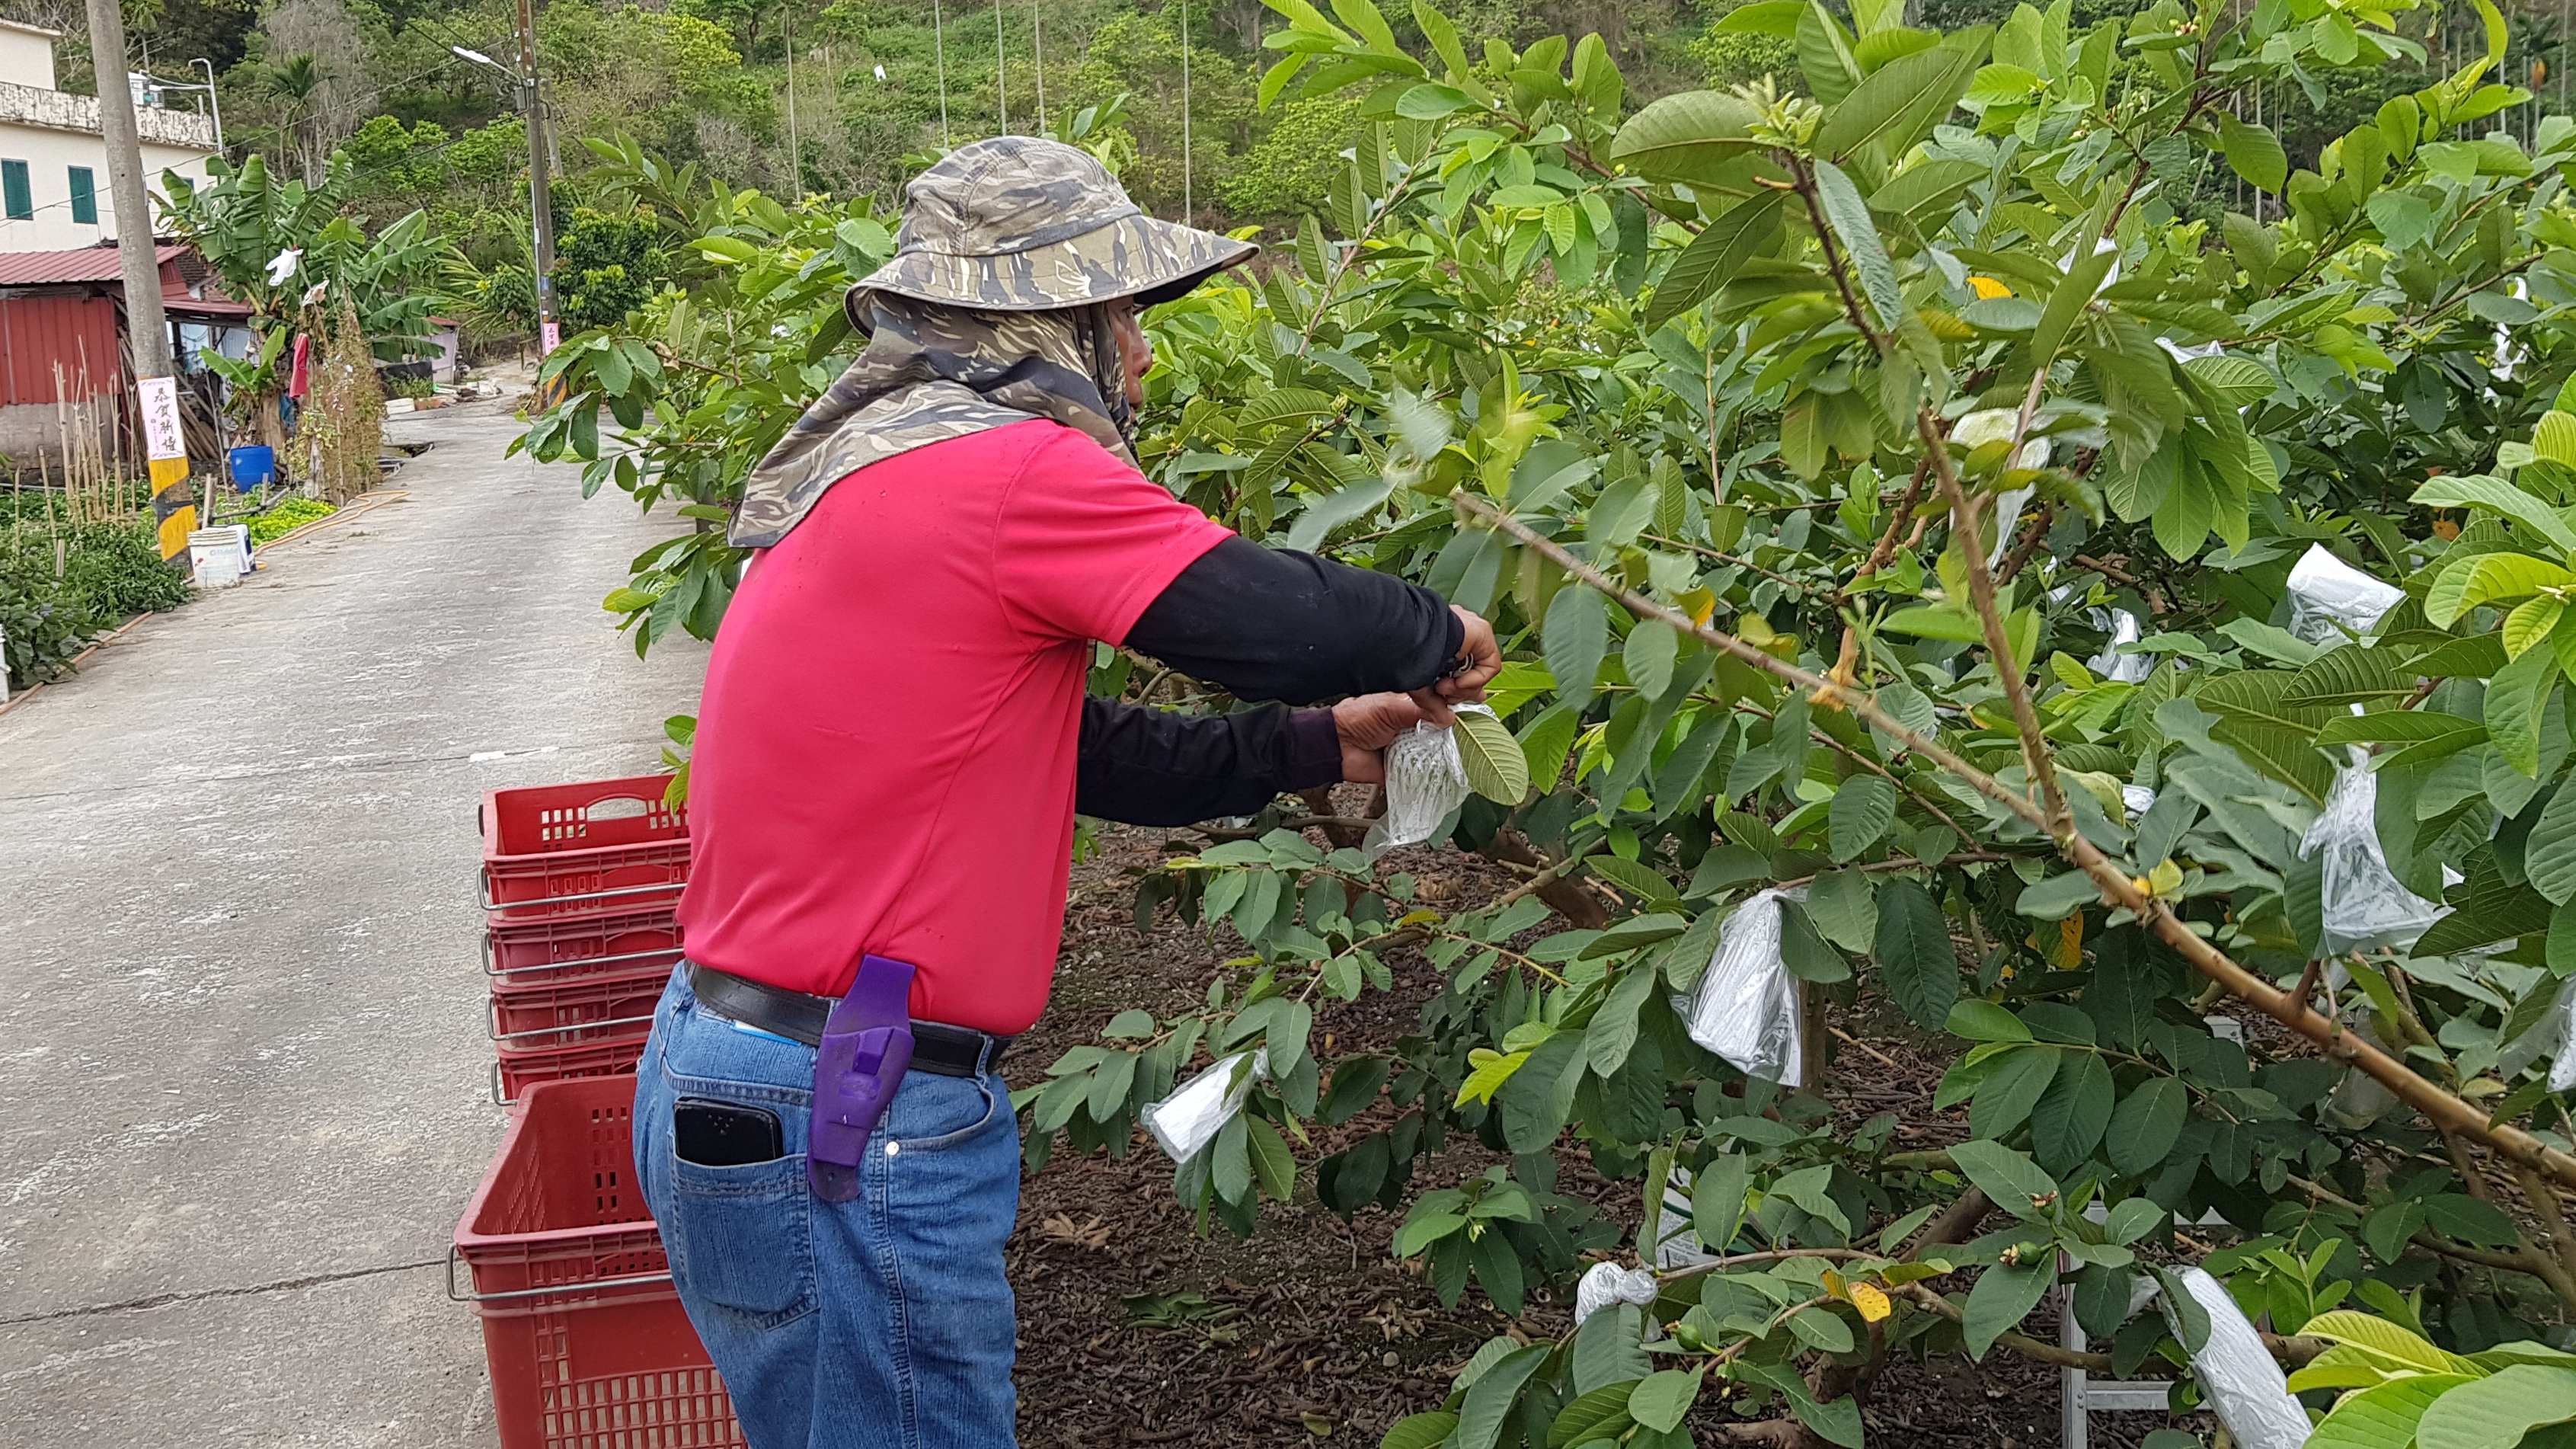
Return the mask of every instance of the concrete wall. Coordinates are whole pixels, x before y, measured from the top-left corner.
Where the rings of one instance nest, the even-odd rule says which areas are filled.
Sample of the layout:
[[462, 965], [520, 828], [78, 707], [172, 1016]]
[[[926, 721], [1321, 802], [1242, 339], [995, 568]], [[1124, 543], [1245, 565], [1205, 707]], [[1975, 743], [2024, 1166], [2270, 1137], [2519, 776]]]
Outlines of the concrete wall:
[[54, 90], [57, 84], [53, 55], [53, 44], [58, 32], [0, 19], [0, 81], [47, 90]]
[[[27, 220], [0, 219], [0, 252], [63, 250], [93, 245], [118, 236], [112, 190], [103, 144], [98, 135], [19, 124], [4, 118], [8, 87], [0, 86], [0, 158], [28, 162], [35, 215]], [[167, 167], [202, 183], [206, 177], [204, 162], [211, 149], [211, 124], [205, 148], [182, 147], [148, 140], [141, 146], [152, 193], [162, 193], [160, 178]], [[70, 167], [88, 167], [93, 174], [98, 220], [95, 224], [74, 222], [70, 202]], [[146, 110], [141, 116], [176, 116], [184, 113]], [[95, 111], [96, 98], [64, 97], [85, 102]]]
[[[97, 97], [55, 90], [51, 32], [0, 21], [0, 159], [27, 162], [35, 214], [29, 219], [0, 218], [0, 252], [72, 249], [92, 245], [118, 235]], [[212, 118], [193, 111], [144, 106], [135, 112], [149, 188], [158, 193], [163, 169], [174, 169], [202, 182], [205, 157], [216, 149]], [[98, 213], [95, 224], [72, 219], [70, 169], [85, 166], [92, 174]]]

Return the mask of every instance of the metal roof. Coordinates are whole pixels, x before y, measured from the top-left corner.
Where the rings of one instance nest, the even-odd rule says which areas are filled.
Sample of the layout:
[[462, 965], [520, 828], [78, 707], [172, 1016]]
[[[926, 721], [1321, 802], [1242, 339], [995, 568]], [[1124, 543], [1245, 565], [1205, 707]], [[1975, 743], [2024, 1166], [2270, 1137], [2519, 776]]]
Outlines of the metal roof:
[[[7, 287], [122, 282], [119, 251], [111, 245], [56, 251], [0, 252], [0, 287]], [[166, 245], [156, 248], [156, 265], [165, 265], [185, 251], [185, 247]]]

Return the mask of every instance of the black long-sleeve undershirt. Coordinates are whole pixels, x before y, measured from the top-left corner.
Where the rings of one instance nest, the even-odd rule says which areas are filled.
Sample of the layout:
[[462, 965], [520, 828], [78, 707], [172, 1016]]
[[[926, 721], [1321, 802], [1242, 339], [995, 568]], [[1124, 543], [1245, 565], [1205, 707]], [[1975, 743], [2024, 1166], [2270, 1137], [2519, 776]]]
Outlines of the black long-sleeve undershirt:
[[[1315, 700], [1345, 695], [1424, 688], [1442, 675], [1461, 648], [1463, 627], [1437, 594], [1383, 575], [1230, 537], [1189, 566], [1143, 612], [1125, 640], [1129, 647], [1249, 700]], [[1186, 716], [1144, 706], [1088, 698], [1081, 724], [1076, 809], [1084, 814], [1136, 824], [1173, 825], [1257, 810], [1275, 795], [1341, 779], [1339, 745], [1329, 712], [1260, 708], [1223, 716]]]

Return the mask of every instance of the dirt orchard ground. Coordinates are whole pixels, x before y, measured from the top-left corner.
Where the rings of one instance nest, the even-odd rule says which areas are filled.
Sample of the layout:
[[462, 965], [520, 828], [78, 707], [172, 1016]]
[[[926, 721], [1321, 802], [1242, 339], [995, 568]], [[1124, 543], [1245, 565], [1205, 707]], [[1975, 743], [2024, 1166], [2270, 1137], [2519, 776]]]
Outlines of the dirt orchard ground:
[[[1367, 1206], [1348, 1224], [1314, 1200], [1308, 1179], [1293, 1206], [1263, 1205], [1258, 1237], [1242, 1242], [1215, 1224], [1203, 1238], [1174, 1198], [1171, 1164], [1140, 1131], [1127, 1156], [1076, 1158], [1059, 1142], [1055, 1160], [1023, 1183], [1022, 1213], [1008, 1252], [1020, 1315], [1020, 1440], [1031, 1449], [1096, 1449], [1117, 1445], [1373, 1445], [1398, 1417], [1439, 1407], [1454, 1368], [1497, 1332], [1554, 1337], [1570, 1325], [1569, 1303], [1536, 1289], [1522, 1318], [1508, 1321], [1472, 1288], [1457, 1310], [1444, 1310], [1413, 1266], [1393, 1259], [1389, 1244], [1402, 1215]], [[1134, 929], [1130, 868], [1150, 866], [1182, 832], [1104, 827], [1098, 855], [1076, 867], [1053, 1000], [1043, 1021], [1015, 1045], [1006, 1073], [1017, 1087], [1036, 1082], [1067, 1047], [1094, 1041], [1111, 1016], [1128, 1006], [1173, 1013], [1202, 1002], [1212, 966], [1242, 952], [1230, 930], [1212, 935], [1161, 912], [1149, 936]], [[1890, 1366], [1863, 1412], [1873, 1444], [1950, 1449], [2044, 1449], [2061, 1444], [2058, 1372], [1999, 1350], [1979, 1366], [1954, 1356]], [[1945, 1065], [1870, 1016], [1849, 1027], [1867, 1050], [1836, 1043], [1830, 1084], [1854, 1126], [1880, 1112], [1899, 1113], [1907, 1145], [1936, 1146], [1964, 1136], [1963, 1113], [1932, 1113], [1931, 1096]], [[1397, 989], [1322, 1008], [1315, 1029], [1327, 1052], [1402, 1036], [1434, 985], [1429, 964], [1410, 951], [1388, 958]], [[1516, 880], [1504, 869], [1450, 848], [1391, 856], [1390, 867], [1413, 871], [1424, 899], [1454, 906], [1501, 893]], [[1560, 1189], [1590, 1196], [1632, 1233], [1639, 1217], [1639, 1183], [1603, 1181], [1580, 1150], [1561, 1149]], [[2214, 1431], [2209, 1417], [2129, 1413], [2096, 1416], [2091, 1442], [2127, 1449], [2161, 1426]], [[1471, 1138], [1452, 1137], [1448, 1150], [1417, 1165], [1417, 1191], [1471, 1177], [1497, 1160]], [[1367, 1115], [1344, 1129], [1316, 1127], [1316, 1145], [1297, 1149], [1303, 1167], [1371, 1124]], [[1718, 1443], [1721, 1412], [1701, 1410], [1701, 1442]], [[2054, 1340], [2054, 1323], [2043, 1315], [2027, 1331]]]

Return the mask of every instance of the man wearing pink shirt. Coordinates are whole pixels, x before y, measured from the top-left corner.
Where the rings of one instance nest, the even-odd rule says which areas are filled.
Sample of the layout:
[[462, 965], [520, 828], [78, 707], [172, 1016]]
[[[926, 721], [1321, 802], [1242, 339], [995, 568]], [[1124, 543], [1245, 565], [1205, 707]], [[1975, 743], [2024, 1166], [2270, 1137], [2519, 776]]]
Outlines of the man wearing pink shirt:
[[[1019, 1143], [998, 1056], [1043, 1010], [1060, 934], [1074, 813], [1159, 825], [1255, 811], [1280, 792], [1379, 775], [1381, 750], [1400, 729], [1480, 693], [1500, 662], [1486, 623], [1394, 578], [1250, 543], [1178, 501], [1135, 468], [1132, 414], [1152, 359], [1135, 314], [1248, 257], [1251, 246], [1144, 216], [1087, 153], [1012, 135], [961, 148], [911, 183], [897, 258], [852, 291], [847, 306], [868, 347], [749, 478], [731, 536], [756, 553], [710, 659], [692, 772], [693, 878], [680, 908], [689, 959], [673, 977], [638, 1075], [636, 1161], [684, 1299], [755, 1449], [1011, 1445], [1015, 1322], [1001, 1251], [1016, 1214]], [[1130, 647], [1249, 701], [1342, 702], [1192, 718], [1083, 696], [1093, 640]]]

